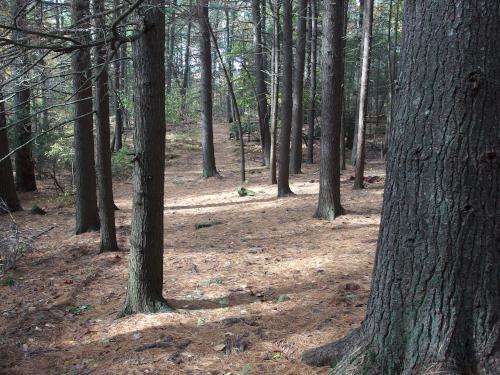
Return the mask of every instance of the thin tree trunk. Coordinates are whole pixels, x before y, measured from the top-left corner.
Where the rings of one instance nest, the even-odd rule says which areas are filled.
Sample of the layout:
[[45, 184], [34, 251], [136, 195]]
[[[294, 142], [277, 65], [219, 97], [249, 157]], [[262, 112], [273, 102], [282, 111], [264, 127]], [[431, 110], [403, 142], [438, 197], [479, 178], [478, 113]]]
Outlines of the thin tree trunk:
[[267, 89], [265, 81], [264, 52], [262, 46], [262, 19], [260, 5], [261, 7], [261, 0], [252, 0], [252, 15], [254, 27], [254, 40], [255, 62], [255, 84], [259, 123], [261, 144], [263, 153], [263, 165], [269, 166], [270, 162], [270, 134], [269, 125], [270, 115], [267, 100]]
[[137, 24], [151, 25], [140, 37], [132, 43], [134, 72], [134, 113], [135, 133], [134, 140], [135, 152], [133, 178], [133, 196], [131, 242], [129, 261], [129, 275], [126, 301], [121, 315], [137, 313], [150, 313], [172, 311], [162, 295], [163, 281], [164, 202], [165, 138], [166, 129], [165, 124], [165, 29], [164, 0], [146, 0], [136, 13]]
[[278, 181], [278, 197], [282, 197], [293, 194], [289, 186], [289, 171], [290, 149], [290, 139], [292, 116], [292, 89], [293, 67], [292, 26], [292, 0], [283, 0], [283, 39], [282, 48], [283, 86], [281, 107], [282, 111], [282, 124], [280, 134], [280, 151]]
[[[230, 79], [232, 79], [232, 58], [229, 56], [232, 48], [231, 37], [231, 25], [229, 13], [229, 7], [226, 7], [224, 11], [225, 11], [226, 26], [226, 52], [227, 54], [226, 63]], [[226, 120], [229, 124], [233, 122], [233, 115], [232, 100], [231, 95], [228, 88], [228, 92], [226, 95]]]
[[387, 157], [387, 175], [381, 221], [370, 294], [365, 318], [361, 326], [343, 339], [304, 354], [304, 361], [313, 364], [337, 364], [331, 374], [375, 375], [380, 374], [456, 374], [492, 375], [500, 373], [500, 257], [498, 243], [500, 228], [499, 189], [500, 183], [498, 124], [500, 113], [497, 84], [500, 76], [500, 4], [495, 0], [481, 0], [474, 3], [458, 3], [454, 0], [405, 1], [404, 10], [404, 26], [398, 92], [394, 99], [393, 121]]
[[312, 164], [314, 160], [314, 137], [316, 102], [316, 95], [317, 81], [316, 77], [317, 63], [317, 40], [318, 36], [317, 29], [317, 0], [310, 0], [311, 18], [311, 31], [310, 54], [311, 58], [309, 78], [310, 78], [310, 100], [308, 114], [308, 127], [307, 162]]
[[177, 0], [170, 0], [171, 18], [168, 27], [168, 46], [167, 50], [166, 79], [166, 92], [167, 96], [170, 93], [172, 85], [172, 81], [175, 67], [174, 62], [175, 36], [176, 31], [175, 27], [176, 27], [175, 21], [176, 17], [175, 13], [175, 9], [177, 5]]
[[270, 150], [270, 184], [277, 184], [276, 169], [276, 142], [278, 118], [279, 91], [280, 53], [280, 0], [274, 0], [273, 13], [273, 28], [272, 51], [272, 68], [271, 85], [272, 89], [271, 100], [271, 112], [270, 135], [271, 139]]
[[[186, 98], [189, 80], [190, 68], [190, 55], [191, 33], [192, 23], [190, 19], [187, 26], [186, 43], [186, 48], [184, 54], [184, 60], [183, 79], [181, 88], [180, 92], [181, 96], [181, 110], [184, 116], [186, 109]], [[191, 12], [191, 1], [189, 8]]]
[[370, 67], [372, 34], [373, 12], [373, 0], [365, 0], [364, 8], [363, 31], [363, 49], [361, 73], [360, 84], [359, 109], [358, 114], [357, 145], [355, 172], [354, 189], [362, 189], [364, 186], [363, 182], [364, 178], [365, 150], [365, 135], [368, 104], [368, 98]]
[[346, 126], [345, 122], [346, 112], [345, 82], [345, 66], [346, 44], [348, 17], [349, 0], [345, 0], [344, 9], [344, 27], [342, 37], [342, 47], [344, 59], [343, 68], [343, 77], [344, 87], [342, 91], [342, 113], [341, 120], [340, 143], [340, 170], [346, 170]]
[[359, 0], [359, 17], [358, 21], [360, 38], [359, 55], [360, 58], [356, 60], [359, 65], [358, 65], [355, 70], [354, 82], [355, 88], [353, 91], [354, 100], [354, 109], [355, 113], [354, 115], [355, 119], [354, 123], [353, 142], [351, 153], [351, 162], [354, 167], [356, 165], [357, 145], [358, 120], [359, 110], [360, 79], [361, 65], [363, 53], [363, 34], [364, 4], [365, 0]]
[[[75, 206], [76, 224], [75, 233], [79, 234], [90, 231], [98, 230], [100, 226], [97, 205], [96, 181], [94, 155], [93, 121], [92, 93], [90, 48], [76, 49], [72, 54], [73, 86], [76, 102], [75, 107], [75, 117], [79, 118], [74, 123], [74, 142], [75, 154], [74, 158], [75, 174]], [[89, 44], [90, 38], [88, 31], [90, 27], [89, 16], [89, 2], [84, 0], [72, 0], [72, 13], [73, 23], [81, 25], [80, 31], [74, 35], [82, 44]]]
[[[0, 198], [6, 205], [9, 212], [12, 212], [22, 210], [15, 187], [12, 165], [10, 157], [0, 162]], [[9, 154], [9, 148], [6, 125], [7, 125], [4, 101], [2, 93], [0, 91], [0, 160]], [[0, 82], [3, 82], [3, 77], [0, 71]], [[0, 206], [0, 214], [4, 213]]]
[[[27, 73], [19, 77], [15, 89], [14, 103], [15, 105], [15, 115], [17, 123], [16, 128], [16, 140], [18, 145], [22, 145], [30, 140], [32, 136], [32, 121], [30, 118], [30, 106], [31, 91]], [[25, 192], [30, 191], [34, 191], [37, 189], [31, 143], [21, 148], [15, 155], [15, 182], [17, 190]], [[26, 20], [24, 15], [17, 15], [26, 4], [26, 0], [12, 0], [12, 17], [17, 17], [17, 23], [19, 27], [25, 27]], [[29, 65], [28, 54], [22, 54], [15, 63], [14, 69], [19, 73]], [[20, 41], [23, 37], [22, 31], [13, 31], [13, 41]]]
[[340, 201], [340, 140], [342, 116], [343, 81], [344, 65], [343, 36], [345, 16], [344, 12], [345, 0], [327, 0], [324, 5], [323, 24], [322, 57], [322, 89], [321, 122], [320, 190], [317, 210], [314, 217], [332, 220], [344, 213]]
[[220, 176], [216, 169], [213, 139], [213, 118], [212, 113], [213, 109], [212, 90], [212, 65], [211, 46], [209, 26], [208, 4], [208, 0], [198, 0], [197, 11], [200, 34], [201, 83], [201, 91], [200, 95], [201, 99], [201, 134], [203, 166], [203, 177], [207, 178], [209, 177]]
[[[115, 219], [112, 180], [110, 141], [110, 123], [109, 119], [110, 111], [109, 104], [108, 77], [107, 56], [106, 46], [96, 47], [95, 53], [97, 66], [101, 66], [100, 73], [96, 78], [96, 140], [97, 158], [96, 162], [97, 182], [99, 194], [100, 241], [100, 252], [113, 251], [119, 250], [116, 239]], [[106, 29], [105, 17], [101, 14], [104, 12], [104, 0], [94, 0], [95, 27], [98, 31]]]
[[304, 75], [306, 34], [307, 6], [308, 0], [299, 0], [299, 5], [297, 25], [296, 36], [296, 54], [294, 74], [293, 93], [292, 125], [291, 138], [290, 161], [289, 170], [291, 174], [297, 174], [301, 173], [302, 155], [302, 132], [304, 120], [303, 109]]
[[[121, 74], [122, 66], [125, 62], [121, 58], [123, 57], [121, 53], [121, 49], [117, 49], [115, 57], [116, 61], [114, 63], [114, 77], [115, 103], [115, 123], [114, 146], [114, 151], [116, 152], [120, 150], [123, 146], [123, 113], [122, 102], [121, 102], [123, 95]], [[114, 0], [114, 4], [115, 8], [119, 6], [119, 0]], [[115, 18], [117, 18], [119, 14], [115, 14]]]
[[[210, 24], [208, 22], [208, 28], [214, 44], [214, 50], [219, 58], [220, 65], [221, 65], [232, 100], [232, 107], [233, 107], [240, 134], [243, 134], [243, 130], [240, 113], [234, 90], [232, 82], [225, 64], [217, 42], [216, 36], [213, 31]], [[245, 151], [243, 135], [239, 137], [240, 145], [240, 171], [241, 181], [245, 182], [246, 179], [245, 174]]]

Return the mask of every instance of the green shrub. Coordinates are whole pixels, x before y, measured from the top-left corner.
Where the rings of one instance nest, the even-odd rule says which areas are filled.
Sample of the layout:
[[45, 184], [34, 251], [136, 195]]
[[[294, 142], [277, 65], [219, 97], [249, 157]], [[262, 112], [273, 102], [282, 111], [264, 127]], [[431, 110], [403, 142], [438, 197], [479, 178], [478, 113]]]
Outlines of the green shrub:
[[133, 165], [132, 161], [133, 157], [133, 153], [131, 149], [127, 147], [123, 147], [123, 148], [116, 152], [112, 154], [112, 172], [113, 178], [120, 180], [121, 179], [126, 179], [131, 177]]

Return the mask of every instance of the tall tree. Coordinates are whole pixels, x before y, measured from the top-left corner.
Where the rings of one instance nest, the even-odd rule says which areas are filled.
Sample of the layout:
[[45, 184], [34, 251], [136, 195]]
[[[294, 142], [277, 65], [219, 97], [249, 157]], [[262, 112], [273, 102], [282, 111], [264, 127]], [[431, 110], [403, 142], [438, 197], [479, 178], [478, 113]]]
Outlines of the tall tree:
[[273, 26], [271, 58], [272, 69], [271, 82], [271, 104], [270, 141], [270, 176], [269, 180], [271, 184], [277, 184], [276, 171], [276, 142], [278, 118], [279, 90], [279, 75], [280, 71], [279, 67], [280, 55], [280, 6], [280, 0], [274, 0], [273, 7]]
[[381, 222], [370, 296], [365, 319], [360, 327], [341, 340], [304, 354], [304, 361], [314, 364], [336, 364], [333, 374], [469, 374], [488, 375], [500, 373], [500, 256], [498, 244], [500, 229], [499, 189], [500, 185], [499, 100], [498, 84], [500, 77], [500, 4], [495, 0], [479, 0], [475, 2], [421, 0], [404, 2], [404, 26], [398, 92], [394, 99], [393, 125], [390, 136], [387, 171]]
[[[99, 194], [100, 242], [100, 252], [113, 251], [119, 250], [116, 239], [115, 219], [112, 180], [110, 138], [110, 123], [109, 119], [110, 113], [108, 85], [107, 49], [105, 45], [97, 47], [95, 52], [97, 65], [96, 90], [96, 159], [97, 182]], [[106, 30], [104, 0], [94, 0], [94, 5], [95, 25], [98, 32]]]
[[320, 186], [318, 206], [314, 217], [332, 220], [343, 213], [340, 200], [340, 139], [343, 110], [342, 106], [343, 94], [344, 60], [343, 40], [345, 0], [326, 0], [324, 3], [322, 43], [321, 53], [322, 65], [322, 90], [321, 113], [321, 131]]
[[[14, 66], [16, 71], [19, 76], [16, 86], [14, 100], [15, 104], [16, 130], [16, 139], [19, 146], [24, 144], [30, 140], [32, 136], [32, 121], [30, 116], [31, 108], [31, 92], [28, 72], [22, 72], [29, 64], [29, 58], [28, 54], [24, 53], [17, 58]], [[17, 190], [22, 191], [34, 191], [37, 189], [36, 185], [35, 172], [31, 145], [28, 144], [18, 150], [15, 155], [15, 182]], [[16, 21], [18, 27], [23, 28], [26, 26], [26, 21], [25, 8], [27, 4], [26, 0], [12, 0], [11, 8], [12, 16]], [[23, 43], [24, 32], [16, 29], [13, 33], [13, 40], [20, 43]]]
[[317, 0], [310, 0], [310, 8], [311, 20], [310, 25], [311, 29], [310, 36], [310, 56], [309, 73], [310, 93], [309, 106], [307, 116], [308, 125], [307, 163], [313, 164], [314, 155], [314, 136], [316, 104], [316, 95], [317, 81], [316, 77], [317, 63], [317, 16]]
[[212, 113], [213, 109], [212, 88], [212, 65], [211, 46], [208, 7], [208, 0], [198, 0], [197, 8], [197, 12], [200, 35], [201, 82], [200, 82], [201, 88], [200, 98], [201, 104], [201, 132], [203, 177], [213, 177], [219, 175], [216, 168], [213, 139], [213, 118]]
[[369, 82], [371, 55], [372, 34], [373, 14], [373, 0], [365, 0], [363, 14], [363, 40], [361, 70], [358, 118], [358, 124], [356, 138], [357, 142], [354, 189], [363, 189], [365, 155], [365, 136], [368, 105], [368, 98]]
[[[75, 101], [74, 144], [75, 154], [74, 159], [75, 175], [74, 173], [75, 187], [76, 234], [82, 233], [99, 229], [99, 219], [97, 205], [96, 180], [94, 154], [92, 90], [90, 48], [78, 48], [72, 54], [73, 85]], [[90, 15], [89, 2], [85, 0], [72, 0], [72, 22], [80, 26], [74, 37], [83, 45], [90, 43]]]
[[[123, 95], [122, 86], [123, 79], [122, 78], [122, 70], [125, 64], [122, 60], [123, 57], [121, 51], [123, 50], [119, 48], [116, 52], [114, 66], [114, 71], [115, 109], [115, 123], [114, 146], [114, 151], [118, 151], [122, 148], [123, 144], [123, 125], [124, 121], [123, 117], [123, 106], [122, 99]], [[114, 0], [114, 7], [118, 8], [120, 3], [119, 0]], [[118, 11], [115, 15], [115, 19], [119, 16]]]
[[[184, 53], [183, 70], [183, 77], [181, 86], [180, 90], [181, 98], [181, 110], [183, 114], [186, 110], [186, 99], [188, 86], [189, 82], [190, 66], [190, 60], [191, 52], [190, 54], [191, 42], [191, 35], [192, 23], [190, 18], [188, 21], [186, 37], [186, 44]], [[190, 13], [191, 11], [191, 5], [190, 7]]]
[[[7, 125], [4, 101], [2, 93], [0, 91], [0, 182], [0, 199], [6, 204], [9, 211], [12, 212], [22, 210], [15, 187], [12, 165], [10, 157], [3, 160], [9, 153], [9, 149], [7, 131], [6, 127]], [[0, 72], [0, 84], [3, 80], [3, 77]], [[0, 214], [3, 212], [0, 208]]]
[[170, 3], [169, 6], [171, 16], [167, 27], [168, 35], [167, 33], [168, 40], [167, 38], [168, 44], [166, 50], [166, 79], [166, 93], [169, 94], [171, 90], [175, 67], [174, 60], [176, 38], [175, 37], [177, 32], [176, 27], [176, 15], [175, 11], [177, 6], [177, 0], [169, 0]]
[[267, 99], [267, 86], [265, 80], [264, 52], [262, 45], [263, 41], [262, 34], [262, 24], [263, 18], [261, 14], [261, 0], [252, 0], [252, 16], [254, 27], [254, 40], [255, 62], [255, 87], [260, 131], [261, 143], [263, 154], [263, 164], [269, 167], [270, 159], [270, 132], [269, 128], [270, 116]]
[[[233, 64], [231, 54], [232, 44], [231, 40], [232, 30], [232, 25], [230, 17], [230, 10], [228, 6], [224, 7], [225, 17], [226, 42], [226, 66], [231, 80], [232, 76]], [[226, 96], [226, 120], [229, 124], [233, 122], [233, 115], [232, 98], [231, 94], [228, 89]]]
[[283, 76], [281, 109], [282, 111], [282, 121], [280, 135], [279, 171], [278, 176], [278, 197], [282, 197], [293, 194], [289, 186], [289, 171], [290, 149], [290, 139], [292, 116], [292, 88], [293, 68], [292, 21], [293, 17], [292, 12], [292, 0], [283, 0], [283, 23], [282, 62]]
[[163, 278], [164, 194], [165, 144], [165, 45], [165, 17], [164, 12], [165, 0], [146, 0], [136, 11], [137, 24], [150, 26], [132, 43], [134, 74], [134, 115], [135, 131], [134, 142], [135, 152], [133, 176], [133, 197], [131, 243], [129, 262], [129, 276], [126, 300], [122, 315], [131, 314], [139, 312], [148, 313], [171, 310], [162, 295]]
[[307, 6], [308, 0], [299, 0], [299, 5], [296, 35], [296, 54], [294, 74], [293, 91], [292, 127], [291, 136], [290, 161], [289, 169], [291, 174], [297, 174], [301, 173], [302, 155], [302, 133], [304, 118], [303, 109], [304, 76], [305, 58], [306, 36]]

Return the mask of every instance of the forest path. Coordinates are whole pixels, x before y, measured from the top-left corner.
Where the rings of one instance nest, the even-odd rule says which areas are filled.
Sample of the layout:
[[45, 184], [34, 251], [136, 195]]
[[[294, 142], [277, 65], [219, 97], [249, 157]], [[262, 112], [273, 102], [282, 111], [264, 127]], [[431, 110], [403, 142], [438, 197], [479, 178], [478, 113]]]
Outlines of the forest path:
[[[28, 207], [35, 202], [48, 210], [47, 216], [34, 216], [25, 211], [14, 215], [22, 230], [36, 232], [52, 225], [57, 227], [37, 240], [36, 250], [22, 258], [12, 276], [15, 281], [14, 287], [0, 287], [2, 303], [0, 319], [0, 373], [17, 374], [88, 374], [153, 374], [326, 374], [329, 370], [305, 367], [300, 362], [301, 351], [339, 338], [360, 323], [365, 309], [378, 230], [383, 181], [372, 183], [364, 191], [352, 191], [351, 169], [342, 174], [342, 202], [348, 214], [332, 222], [312, 219], [317, 202], [318, 182], [318, 164], [304, 166], [303, 174], [291, 177], [291, 187], [297, 196], [276, 200], [276, 187], [267, 183], [268, 171], [260, 165], [259, 146], [255, 143], [247, 144], [247, 187], [257, 193], [254, 197], [241, 197], [236, 193], [240, 183], [238, 142], [228, 139], [227, 124], [215, 124], [214, 131], [217, 166], [223, 178], [201, 179], [200, 174], [200, 153], [196, 126], [168, 131], [165, 188], [165, 232], [164, 295], [177, 312], [167, 314], [139, 315], [116, 319], [125, 295], [131, 212], [131, 182], [115, 184], [118, 240], [124, 251], [116, 254], [97, 254], [99, 233], [73, 236], [74, 211], [71, 205], [61, 205], [51, 192], [43, 191], [22, 195], [23, 205]], [[221, 348], [228, 337], [238, 338], [243, 353], [225, 354]], [[157, 341], [171, 342], [171, 347], [135, 351], [139, 346]], [[383, 163], [371, 162], [365, 175], [383, 176]], [[209, 222], [219, 223], [199, 230], [194, 225]], [[180, 345], [184, 339], [192, 341], [185, 349]]]

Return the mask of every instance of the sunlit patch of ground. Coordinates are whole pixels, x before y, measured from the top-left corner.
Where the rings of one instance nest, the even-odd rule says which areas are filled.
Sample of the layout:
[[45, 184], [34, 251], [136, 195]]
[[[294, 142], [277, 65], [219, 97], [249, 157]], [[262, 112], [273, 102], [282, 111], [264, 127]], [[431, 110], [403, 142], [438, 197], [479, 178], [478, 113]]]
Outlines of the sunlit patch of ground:
[[[338, 339], [360, 323], [365, 310], [378, 229], [384, 181], [369, 184], [364, 191], [352, 191], [351, 169], [342, 174], [342, 202], [348, 214], [332, 222], [320, 221], [312, 218], [317, 203], [318, 183], [318, 164], [304, 166], [302, 175], [291, 177], [291, 188], [298, 196], [276, 200], [276, 187], [268, 185], [268, 171], [261, 166], [257, 153], [248, 158], [246, 187], [256, 192], [254, 197], [240, 197], [237, 193], [239, 178], [238, 143], [228, 139], [226, 125], [216, 125], [216, 161], [223, 178], [204, 180], [199, 177], [200, 154], [189, 138], [189, 147], [182, 148], [182, 139], [169, 133], [167, 152], [179, 156], [167, 161], [165, 213], [164, 293], [169, 303], [177, 309], [174, 313], [116, 318], [124, 299], [127, 274], [127, 255], [131, 208], [131, 183], [126, 181], [115, 185], [119, 244], [124, 252], [97, 255], [99, 235], [95, 233], [73, 236], [73, 209], [69, 206], [59, 205], [46, 190], [21, 196], [26, 209], [35, 202], [49, 211], [47, 216], [33, 216], [27, 211], [13, 215], [23, 230], [36, 232], [53, 225], [57, 226], [36, 241], [36, 250], [22, 258], [12, 275], [14, 286], [0, 286], [0, 373], [13, 374], [242, 374], [326, 374], [328, 369], [309, 368], [299, 362], [303, 350]], [[245, 351], [226, 354], [222, 347], [226, 340], [237, 340]], [[367, 167], [366, 175], [384, 176], [382, 162], [372, 162]], [[135, 350], [156, 341], [167, 343], [165, 347]], [[208, 228], [196, 229], [194, 225], [212, 221], [221, 222]]]

